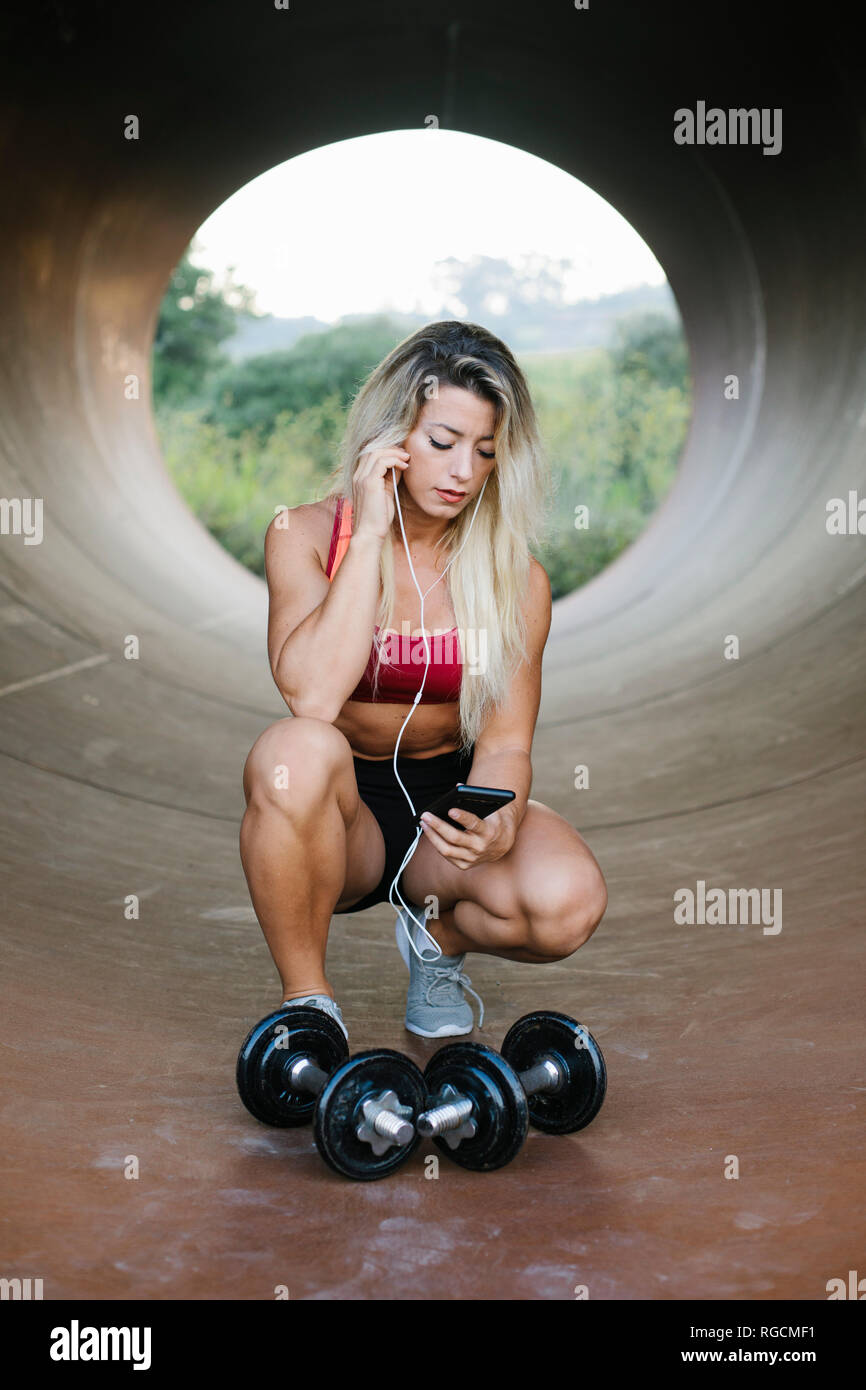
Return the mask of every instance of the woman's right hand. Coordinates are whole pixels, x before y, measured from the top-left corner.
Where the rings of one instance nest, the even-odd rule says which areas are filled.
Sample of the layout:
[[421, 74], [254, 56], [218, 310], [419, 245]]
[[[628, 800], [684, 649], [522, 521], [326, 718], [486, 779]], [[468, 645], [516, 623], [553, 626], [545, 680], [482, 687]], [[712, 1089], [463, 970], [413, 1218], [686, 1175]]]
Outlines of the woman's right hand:
[[364, 534], [384, 540], [389, 533], [395, 513], [394, 487], [395, 481], [390, 471], [392, 467], [399, 469], [398, 481], [410, 461], [410, 454], [398, 446], [362, 450], [353, 477], [353, 513], [352, 530], [354, 535]]

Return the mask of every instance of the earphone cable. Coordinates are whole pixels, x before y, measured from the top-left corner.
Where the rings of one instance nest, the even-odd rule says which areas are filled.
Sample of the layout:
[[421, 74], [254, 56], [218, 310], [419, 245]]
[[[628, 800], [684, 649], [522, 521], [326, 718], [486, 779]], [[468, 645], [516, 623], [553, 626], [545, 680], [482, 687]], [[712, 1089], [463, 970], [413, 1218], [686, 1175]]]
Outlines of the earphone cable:
[[[426, 596], [445, 576], [467, 542], [489, 478], [485, 480], [480, 493], [465, 537], [460, 547], [437, 580], [423, 594], [417, 580], [409, 551], [399, 500], [396, 469], [392, 467], [392, 477], [394, 481], [394, 496], [406, 554], [412, 578], [421, 601], [421, 628], [425, 652], [425, 669], [421, 685], [396, 740], [393, 758], [393, 765], [396, 778], [408, 801], [414, 818], [416, 812], [414, 803], [397, 770], [397, 752], [402, 734], [422, 697], [430, 662], [429, 646], [424, 625], [424, 601]], [[437, 957], [443, 954], [439, 945], [426, 929], [426, 914], [423, 922], [416, 917], [397, 886], [401, 874], [413, 855], [423, 832], [419, 826], [415, 839], [409, 848], [390, 886], [389, 901], [396, 911], [400, 910], [394, 900], [394, 893], [398, 897], [403, 908], [429, 942]], [[423, 958], [413, 942], [412, 934], [407, 932], [410, 947], [419, 959]]]

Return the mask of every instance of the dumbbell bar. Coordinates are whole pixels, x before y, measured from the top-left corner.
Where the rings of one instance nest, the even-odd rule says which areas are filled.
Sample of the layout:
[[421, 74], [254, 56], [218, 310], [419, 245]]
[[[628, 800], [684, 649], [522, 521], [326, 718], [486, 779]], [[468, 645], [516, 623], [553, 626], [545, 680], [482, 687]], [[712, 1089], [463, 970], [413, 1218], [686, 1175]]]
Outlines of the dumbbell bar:
[[501, 1053], [519, 1075], [529, 1101], [529, 1120], [534, 1127], [549, 1133], [558, 1134], [575, 1132], [587, 1126], [599, 1112], [606, 1094], [606, 1067], [601, 1049], [589, 1030], [568, 1015], [552, 1011], [535, 1011], [517, 1020], [508, 1031], [501, 1048]]
[[345, 1038], [337, 1023], [320, 1010], [299, 1006], [276, 1011], [255, 1025], [239, 1051], [236, 1074], [238, 1090], [245, 1107], [262, 1122], [283, 1127], [299, 1126], [313, 1119], [316, 1145], [324, 1161], [338, 1172], [358, 1180], [372, 1180], [386, 1176], [404, 1163], [420, 1142], [412, 1122], [425, 1103], [426, 1092], [421, 1071], [404, 1055], [385, 1049], [362, 1052], [349, 1059]]
[[501, 1054], [481, 1045], [465, 1043], [444, 1047], [432, 1058], [424, 1074], [429, 1093], [437, 1098], [437, 1104], [421, 1113], [415, 1123], [419, 1134], [433, 1138], [438, 1147], [463, 1168], [488, 1171], [504, 1166], [516, 1155], [525, 1139], [529, 1123], [549, 1133], [575, 1132], [589, 1124], [602, 1106], [606, 1089], [606, 1070], [600, 1047], [587, 1029], [565, 1014], [539, 1010], [518, 1020], [505, 1037]]

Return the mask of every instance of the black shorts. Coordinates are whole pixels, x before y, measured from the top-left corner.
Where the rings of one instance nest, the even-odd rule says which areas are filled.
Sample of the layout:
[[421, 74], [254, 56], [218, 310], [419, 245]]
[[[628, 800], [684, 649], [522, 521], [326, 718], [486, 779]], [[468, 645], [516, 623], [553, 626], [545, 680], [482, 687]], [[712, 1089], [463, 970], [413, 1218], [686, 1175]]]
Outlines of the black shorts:
[[[362, 899], [341, 911], [356, 912], [389, 899], [390, 886], [406, 852], [415, 837], [416, 829], [409, 803], [395, 775], [393, 755], [380, 761], [354, 757], [353, 761], [360, 797], [372, 812], [383, 833], [386, 851], [384, 872], [377, 886]], [[451, 790], [457, 782], [466, 782], [472, 763], [474, 749], [463, 755], [459, 750], [428, 758], [420, 758], [397, 755], [397, 768], [402, 781], [412, 797], [416, 813], [420, 814], [437, 797]]]

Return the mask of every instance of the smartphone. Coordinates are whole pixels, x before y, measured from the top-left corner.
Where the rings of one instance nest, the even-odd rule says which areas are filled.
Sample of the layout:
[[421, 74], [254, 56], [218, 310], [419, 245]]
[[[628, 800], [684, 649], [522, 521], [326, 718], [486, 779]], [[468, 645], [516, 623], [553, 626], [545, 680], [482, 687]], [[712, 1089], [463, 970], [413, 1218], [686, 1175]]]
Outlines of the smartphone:
[[428, 811], [456, 829], [466, 828], [446, 814], [449, 808], [453, 808], [466, 810], [481, 818], [485, 818], [497, 810], [515, 799], [514, 791], [506, 789], [481, 787], [458, 783], [454, 790], [438, 798], [415, 816], [415, 824], [419, 826], [421, 814]]

